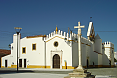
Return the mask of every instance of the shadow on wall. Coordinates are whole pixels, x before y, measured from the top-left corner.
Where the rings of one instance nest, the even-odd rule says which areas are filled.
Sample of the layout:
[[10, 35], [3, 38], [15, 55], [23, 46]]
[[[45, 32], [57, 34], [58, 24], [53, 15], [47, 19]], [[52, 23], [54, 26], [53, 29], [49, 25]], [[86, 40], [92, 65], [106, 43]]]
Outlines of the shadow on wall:
[[111, 62], [108, 58], [106, 54], [103, 54], [103, 58], [102, 61], [103, 67], [109, 67], [110, 66], [111, 68]]
[[[17, 73], [17, 70], [9, 70], [11, 69], [7, 70], [3, 69], [5, 70], [0, 70], [0, 74], [10, 74]], [[25, 72], [30, 73], [35, 71], [29, 70], [19, 70], [18, 73], [27, 73]]]

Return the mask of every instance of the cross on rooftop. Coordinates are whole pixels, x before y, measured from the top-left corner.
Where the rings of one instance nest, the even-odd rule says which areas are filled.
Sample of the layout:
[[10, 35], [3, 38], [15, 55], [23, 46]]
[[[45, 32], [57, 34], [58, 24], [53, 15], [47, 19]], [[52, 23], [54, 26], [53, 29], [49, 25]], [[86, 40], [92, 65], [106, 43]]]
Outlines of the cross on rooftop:
[[78, 22], [78, 26], [74, 26], [74, 28], [79, 28], [80, 29], [86, 27], [84, 26], [80, 26], [80, 22]]

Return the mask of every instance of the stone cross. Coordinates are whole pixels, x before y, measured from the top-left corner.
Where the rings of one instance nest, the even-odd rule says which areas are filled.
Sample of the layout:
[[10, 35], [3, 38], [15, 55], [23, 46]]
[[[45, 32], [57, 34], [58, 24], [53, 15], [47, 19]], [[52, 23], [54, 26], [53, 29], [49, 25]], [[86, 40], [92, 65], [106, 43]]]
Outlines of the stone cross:
[[78, 22], [78, 26], [74, 26], [74, 28], [78, 28], [78, 47], [79, 51], [78, 49], [79, 53], [79, 66], [75, 69], [84, 69], [82, 66], [82, 60], [81, 47], [81, 34], [82, 36], [81, 32], [81, 28], [84, 28], [86, 26], [80, 26], [80, 22]]
[[74, 71], [73, 69], [73, 73], [69, 73], [69, 76], [63, 77], [66, 78], [95, 78], [95, 76], [93, 74], [92, 76], [90, 72], [86, 72], [88, 71], [86, 70], [82, 67], [82, 62], [81, 57], [82, 59], [81, 52], [81, 40], [80, 42], [81, 34], [81, 28], [84, 28], [86, 26], [80, 26], [80, 22], [78, 22], [78, 26], [74, 26], [74, 28], [78, 28], [78, 45], [79, 51], [78, 49], [79, 53], [79, 65]]

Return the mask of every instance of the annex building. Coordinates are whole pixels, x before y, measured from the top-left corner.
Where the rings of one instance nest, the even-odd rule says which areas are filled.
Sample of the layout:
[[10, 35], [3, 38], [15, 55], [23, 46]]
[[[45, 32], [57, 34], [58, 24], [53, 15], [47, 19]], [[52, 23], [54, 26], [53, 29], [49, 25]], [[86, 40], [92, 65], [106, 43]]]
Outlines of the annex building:
[[[29, 36], [22, 38], [21, 39], [21, 35], [19, 35], [18, 40], [18, 63], [19, 67], [24, 68], [51, 68], [51, 69], [55, 68], [64, 69], [75, 69], [78, 65], [78, 35], [72, 32], [69, 34], [60, 30], [56, 27], [55, 31], [50, 33], [49, 35], [43, 35]], [[82, 64], [84, 68], [91, 67], [114, 67], [114, 44], [111, 44], [113, 43], [107, 41], [107, 42], [102, 43], [102, 39], [100, 38], [98, 34], [96, 36], [95, 33], [93, 25], [93, 22], [89, 22], [89, 26], [87, 32], [87, 38], [81, 37], [81, 44], [82, 60]], [[6, 67], [11, 68], [17, 68], [17, 34], [14, 34], [13, 37], [13, 43], [11, 43], [11, 54], [8, 55], [1, 58], [1, 66], [2, 68]]]

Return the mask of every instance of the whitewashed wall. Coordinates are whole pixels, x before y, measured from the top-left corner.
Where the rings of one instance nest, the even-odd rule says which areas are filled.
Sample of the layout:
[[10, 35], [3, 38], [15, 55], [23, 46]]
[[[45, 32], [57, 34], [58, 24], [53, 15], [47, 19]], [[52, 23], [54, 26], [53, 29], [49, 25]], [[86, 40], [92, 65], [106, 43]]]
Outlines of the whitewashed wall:
[[110, 61], [111, 59], [111, 65], [114, 65], [114, 44], [111, 44], [113, 43], [106, 41], [108, 42], [103, 43], [104, 47], [104, 52], [107, 56]]
[[[21, 49], [20, 54], [20, 58], [24, 59], [27, 58], [26, 61], [27, 59], [27, 65], [42, 65], [40, 66], [44, 65], [44, 59], [43, 61], [44, 57], [44, 42], [42, 38], [43, 37], [31, 38], [26, 38], [26, 37], [22, 39], [21, 42], [21, 47], [20, 51]], [[22, 54], [22, 47], [26, 47], [26, 54]], [[32, 50], [32, 44], [36, 44], [36, 50]]]
[[117, 52], [114, 52], [114, 57], [117, 61]]
[[[60, 32], [59, 30], [58, 34], [49, 35], [49, 38], [47, 35], [48, 38], [46, 40], [46, 62], [47, 66], [51, 66], [52, 69], [53, 67], [52, 68], [53, 63], [52, 65], [53, 61], [53, 59], [52, 61], [54, 54], [58, 54], [60, 57], [60, 64], [61, 64], [60, 68], [62, 69], [62, 66], [65, 66], [65, 62], [64, 61], [68, 62], [67, 63], [67, 66], [72, 66], [72, 54], [71, 43], [69, 44], [67, 40], [64, 40], [64, 38], [67, 38], [68, 40], [68, 35], [66, 36], [65, 32], [63, 36]], [[59, 42], [58, 43], [58, 47], [55, 47], [54, 44], [55, 41]]]
[[72, 65], [73, 67], [77, 67], [79, 63], [78, 61], [79, 61], [78, 55], [79, 57], [78, 48], [78, 43], [77, 42], [73, 42], [72, 45]]
[[[9, 68], [10, 67], [12, 66], [10, 65], [17, 65], [17, 34], [14, 34], [13, 37], [13, 43], [11, 45], [11, 54], [6, 56], [2, 57], [2, 66], [5, 66], [5, 60], [7, 60]], [[20, 35], [19, 33], [18, 39], [20, 42]], [[20, 48], [20, 43], [18, 41], [19, 46], [18, 44], [18, 48]], [[19, 52], [21, 50], [18, 50], [18, 54]]]
[[[57, 35], [55, 31], [50, 34], [43, 40], [43, 37], [31, 38], [26, 38], [26, 37], [22, 39], [21, 40], [19, 36], [19, 40], [20, 42], [18, 43], [19, 45], [19, 59], [22, 59], [22, 65], [24, 65], [24, 59], [26, 59], [26, 65], [30, 65], [51, 66], [51, 68], [53, 68], [52, 65], [53, 60], [52, 59], [55, 54], [58, 54], [60, 57], [61, 66], [60, 67], [62, 70], [62, 66], [65, 66], [65, 61], [67, 62], [67, 66], [71, 66], [74, 67], [78, 66], [78, 40], [75, 40], [76, 37], [77, 39], [77, 35], [73, 33], [68, 35], [68, 33], [58, 30]], [[109, 42], [105, 42], [105, 43], [102, 47], [102, 40], [100, 39], [95, 39], [95, 43], [83, 37], [81, 37], [82, 58], [82, 62], [83, 66], [86, 66], [87, 64], [87, 58], [89, 61], [89, 65], [93, 65], [93, 61], [95, 65], [107, 65], [109, 64], [109, 60], [107, 59], [111, 59], [111, 65], [114, 65], [114, 44], [113, 44]], [[5, 60], [8, 60], [8, 66], [11, 66], [14, 62], [14, 65], [17, 65], [17, 61], [16, 55], [17, 57], [17, 34], [14, 34], [13, 39], [13, 44], [12, 42], [11, 47], [13, 47], [13, 49], [11, 49], [11, 54], [4, 57], [2, 57], [2, 66], [5, 66]], [[22, 47], [26, 47], [26, 54], [22, 54]], [[32, 50], [32, 44], [35, 44], [36, 42], [36, 50]], [[58, 43], [58, 47], [56, 47], [55, 48], [54, 43], [56, 40]], [[45, 58], [45, 51], [46, 53], [46, 59]], [[67, 40], [63, 40], [66, 38], [67, 38]], [[46, 63], [45, 64], [45, 59], [46, 61]], [[97, 51], [99, 53], [96, 53]], [[67, 41], [70, 40], [72, 41]], [[97, 54], [100, 53], [102, 54]], [[96, 52], [94, 52], [95, 50]]]

